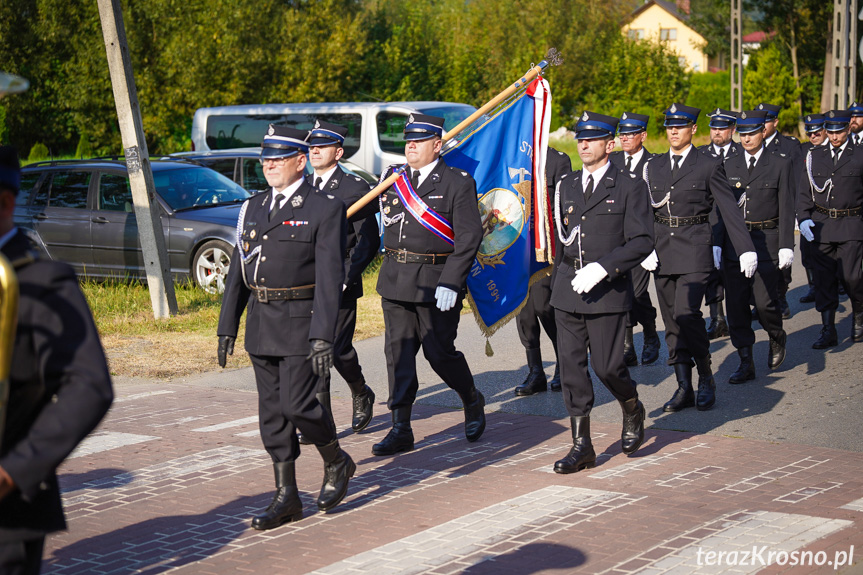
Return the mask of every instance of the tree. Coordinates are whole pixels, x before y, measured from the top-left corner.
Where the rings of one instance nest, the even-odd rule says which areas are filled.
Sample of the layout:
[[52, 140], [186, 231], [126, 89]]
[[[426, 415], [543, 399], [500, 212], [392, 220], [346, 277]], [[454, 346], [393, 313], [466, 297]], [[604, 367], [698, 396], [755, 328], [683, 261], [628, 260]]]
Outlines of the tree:
[[782, 132], [796, 132], [800, 115], [799, 98], [800, 90], [797, 86], [789, 63], [777, 43], [768, 43], [751, 55], [743, 76], [743, 91], [744, 109], [753, 109], [760, 101], [782, 106], [777, 127]]

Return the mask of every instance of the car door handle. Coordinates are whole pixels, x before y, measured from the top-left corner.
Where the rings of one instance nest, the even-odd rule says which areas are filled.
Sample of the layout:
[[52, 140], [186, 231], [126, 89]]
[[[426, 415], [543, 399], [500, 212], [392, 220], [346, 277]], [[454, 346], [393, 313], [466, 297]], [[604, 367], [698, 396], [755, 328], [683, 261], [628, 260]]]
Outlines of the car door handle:
[[43, 212], [41, 212], [34, 215], [34, 219], [40, 220], [44, 220], [48, 219], [48, 215]]
[[92, 217], [91, 221], [95, 223], [109, 223], [108, 219], [102, 216]]

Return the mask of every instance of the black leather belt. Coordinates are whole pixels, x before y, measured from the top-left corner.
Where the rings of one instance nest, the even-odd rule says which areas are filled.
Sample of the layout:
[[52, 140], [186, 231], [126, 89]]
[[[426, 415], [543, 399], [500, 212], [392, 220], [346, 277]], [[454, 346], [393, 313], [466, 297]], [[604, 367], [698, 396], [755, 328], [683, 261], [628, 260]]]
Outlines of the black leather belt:
[[843, 209], [827, 208], [816, 204], [814, 209], [818, 212], [824, 214], [833, 219], [836, 219], [841, 217], [858, 216], [861, 214], [861, 206], [855, 207], [856, 208]]
[[403, 249], [397, 250], [389, 248], [385, 248], [385, 256], [393, 259], [399, 263], [439, 264], [444, 263], [450, 254], [423, 254], [411, 252]]
[[259, 303], [267, 303], [271, 301], [304, 300], [313, 299], [315, 285], [311, 285], [294, 287], [290, 288], [262, 288], [254, 287], [250, 289]]
[[709, 215], [703, 215], [686, 217], [670, 216], [665, 216], [655, 212], [654, 217], [655, 222], [674, 228], [682, 226], [686, 226], [707, 223], [709, 220]]
[[582, 266], [582, 262], [575, 258], [568, 256], [564, 254], [563, 257], [563, 262], [571, 266], [576, 270], [578, 270], [585, 266], [593, 262], [588, 261], [584, 261]]
[[747, 230], [751, 231], [755, 230], [772, 229], [776, 228], [778, 225], [778, 217], [768, 220], [755, 222], [747, 221], [745, 222]]

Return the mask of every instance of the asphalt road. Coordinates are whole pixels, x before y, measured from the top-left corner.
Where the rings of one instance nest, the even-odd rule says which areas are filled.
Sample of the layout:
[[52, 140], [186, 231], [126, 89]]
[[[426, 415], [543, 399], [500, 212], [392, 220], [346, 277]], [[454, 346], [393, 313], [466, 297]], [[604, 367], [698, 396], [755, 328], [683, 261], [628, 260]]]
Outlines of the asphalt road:
[[[798, 300], [806, 291], [805, 273], [799, 262], [799, 251], [793, 269], [793, 282], [787, 297], [794, 316], [784, 323], [788, 336], [788, 356], [779, 370], [772, 372], [766, 367], [768, 346], [765, 331], [757, 329], [754, 350], [758, 378], [743, 385], [730, 385], [727, 380], [738, 364], [737, 354], [727, 337], [712, 341], [711, 350], [717, 386], [717, 404], [707, 413], [689, 409], [673, 414], [663, 413], [661, 409], [676, 387], [673, 371], [666, 363], [667, 351], [663, 342], [660, 358], [654, 365], [630, 368], [633, 378], [638, 382], [640, 395], [647, 408], [649, 426], [653, 428], [819, 446], [863, 452], [863, 418], [859, 415], [863, 404], [863, 343], [854, 344], [850, 338], [851, 329], [850, 304], [845, 296], [841, 300], [836, 322], [841, 343], [830, 350], [812, 350], [811, 345], [820, 332], [820, 316], [811, 304], [800, 304]], [[512, 321], [490, 339], [495, 354], [490, 358], [485, 354], [486, 341], [470, 315], [462, 318], [457, 346], [467, 357], [477, 385], [486, 397], [488, 411], [543, 415], [563, 419], [567, 417], [560, 394], [548, 392], [520, 399], [512, 391], [527, 375], [526, 358]], [[382, 336], [355, 342], [366, 378], [377, 395], [376, 413], [383, 413], [387, 394], [386, 367]], [[417, 360], [420, 382], [418, 403], [456, 408], [461, 406], [458, 396], [443, 383], [420, 353]], [[255, 390], [252, 368], [208, 372], [174, 382], [210, 385], [220, 388]], [[620, 423], [620, 407], [594, 376], [597, 395], [592, 418], [600, 423]], [[542, 350], [546, 372], [550, 377], [555, 366], [551, 342], [544, 336]], [[335, 397], [348, 398], [349, 393], [342, 379], [334, 371], [332, 391]], [[635, 343], [640, 356], [642, 340], [640, 328], [636, 328]], [[652, 299], [656, 306], [655, 290], [651, 284]], [[664, 334], [660, 316], [658, 329]]]

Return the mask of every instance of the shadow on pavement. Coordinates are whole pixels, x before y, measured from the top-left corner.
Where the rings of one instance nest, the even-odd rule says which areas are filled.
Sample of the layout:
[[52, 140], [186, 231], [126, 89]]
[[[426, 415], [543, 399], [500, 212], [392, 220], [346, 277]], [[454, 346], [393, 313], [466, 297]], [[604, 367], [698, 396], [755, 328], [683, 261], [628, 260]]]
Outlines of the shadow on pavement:
[[498, 575], [511, 574], [527, 575], [539, 572], [551, 572], [559, 570], [568, 571], [584, 564], [586, 560], [584, 553], [578, 549], [564, 545], [548, 543], [532, 543], [517, 548], [505, 554], [489, 557], [476, 564], [465, 569], [462, 573], [466, 575]]

